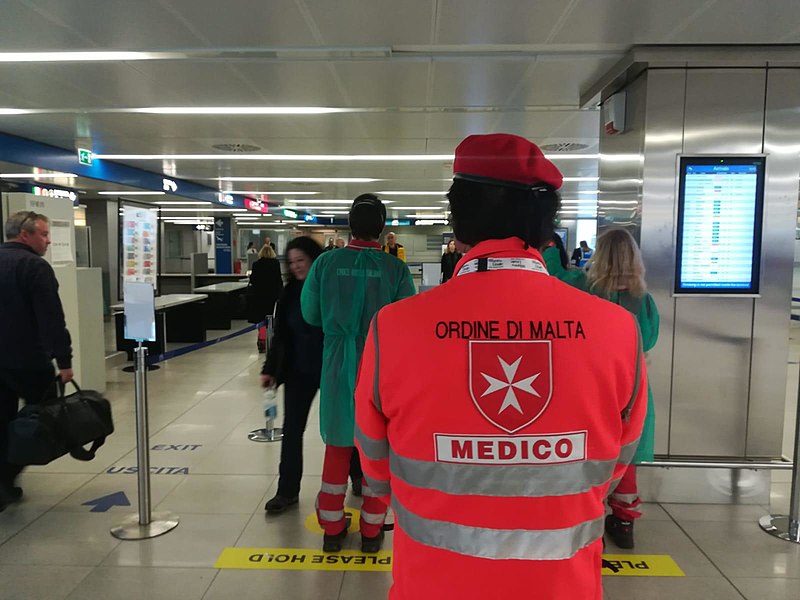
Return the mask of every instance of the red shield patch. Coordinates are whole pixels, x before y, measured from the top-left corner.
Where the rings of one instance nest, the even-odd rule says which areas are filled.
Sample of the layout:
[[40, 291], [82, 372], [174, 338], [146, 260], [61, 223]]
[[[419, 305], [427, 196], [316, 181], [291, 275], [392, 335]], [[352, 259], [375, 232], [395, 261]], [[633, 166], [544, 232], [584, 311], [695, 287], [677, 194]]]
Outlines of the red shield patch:
[[470, 394], [477, 408], [489, 422], [509, 433], [514, 433], [532, 423], [544, 412], [552, 396], [552, 346], [549, 340], [531, 341], [469, 341], [470, 367]]

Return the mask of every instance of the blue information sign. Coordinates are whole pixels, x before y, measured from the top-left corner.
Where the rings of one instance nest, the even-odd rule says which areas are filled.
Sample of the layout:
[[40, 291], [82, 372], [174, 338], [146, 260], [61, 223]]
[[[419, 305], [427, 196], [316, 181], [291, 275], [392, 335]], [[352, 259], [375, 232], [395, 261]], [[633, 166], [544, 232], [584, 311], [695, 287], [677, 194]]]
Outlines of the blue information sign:
[[218, 217], [215, 221], [214, 237], [215, 239], [215, 269], [217, 274], [231, 274], [233, 270], [232, 233], [232, 219], [229, 217]]

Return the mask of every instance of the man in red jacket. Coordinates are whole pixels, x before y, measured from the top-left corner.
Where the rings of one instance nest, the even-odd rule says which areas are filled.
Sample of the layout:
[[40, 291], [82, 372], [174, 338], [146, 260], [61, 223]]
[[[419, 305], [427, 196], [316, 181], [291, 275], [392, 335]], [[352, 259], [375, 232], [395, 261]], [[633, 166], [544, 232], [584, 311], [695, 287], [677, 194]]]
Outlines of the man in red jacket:
[[518, 597], [554, 600], [600, 600], [604, 501], [635, 452], [645, 413], [647, 388], [640, 338], [635, 320], [624, 309], [574, 289], [547, 274], [538, 249], [552, 239], [554, 218], [560, 205], [561, 174], [533, 143], [517, 136], [496, 134], [467, 137], [456, 150], [454, 181], [449, 194], [455, 237], [470, 249], [456, 267], [454, 278], [446, 285], [383, 308], [374, 318], [365, 348], [356, 393], [356, 439], [369, 485], [396, 513], [392, 599], [474, 599]]

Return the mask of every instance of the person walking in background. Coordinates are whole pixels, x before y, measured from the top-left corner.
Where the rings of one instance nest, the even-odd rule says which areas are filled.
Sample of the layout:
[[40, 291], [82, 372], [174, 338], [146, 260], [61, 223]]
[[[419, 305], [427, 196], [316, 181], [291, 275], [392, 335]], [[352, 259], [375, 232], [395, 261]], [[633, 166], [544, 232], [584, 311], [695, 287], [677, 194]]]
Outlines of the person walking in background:
[[592, 256], [593, 252], [586, 241], [580, 241], [579, 247], [574, 250], [571, 259], [573, 264], [578, 267], [583, 268]]
[[[377, 241], [384, 227], [387, 211], [378, 197], [372, 194], [362, 194], [355, 199], [349, 212], [349, 219], [353, 240], [344, 250], [325, 253], [313, 265], [302, 291], [301, 302], [303, 316], [308, 323], [322, 328], [325, 336], [320, 398], [320, 425], [322, 437], [326, 445], [321, 488], [317, 501], [318, 520], [324, 530], [323, 551], [339, 552], [347, 533], [344, 506], [349, 465], [357, 453], [354, 447], [354, 393], [357, 373], [370, 321], [377, 310], [386, 305], [414, 294], [415, 290], [408, 267], [395, 257], [383, 252]], [[382, 544], [386, 507], [365, 484], [360, 526], [362, 538], [361, 549], [366, 552], [377, 552]]]
[[[646, 290], [645, 269], [639, 248], [631, 234], [624, 229], [610, 229], [600, 236], [587, 273], [587, 282], [589, 292], [623, 307], [636, 318], [641, 332], [644, 352], [649, 352], [657, 343], [659, 328], [659, 314], [653, 298]], [[635, 520], [641, 516], [635, 464], [654, 461], [655, 416], [653, 396], [648, 380], [647, 412], [641, 437], [631, 465], [627, 469], [615, 489], [612, 490], [608, 501], [613, 513], [606, 518], [605, 531], [619, 548], [629, 549], [634, 547], [633, 527]]]
[[303, 438], [311, 405], [319, 387], [322, 368], [323, 336], [322, 329], [308, 324], [303, 320], [300, 301], [302, 288], [312, 265], [322, 252], [318, 243], [311, 238], [303, 236], [294, 239], [287, 245], [288, 281], [277, 305], [274, 337], [261, 372], [261, 387], [278, 386], [284, 384], [284, 417], [277, 494], [265, 504], [265, 510], [271, 514], [278, 514], [297, 504], [303, 470]]
[[251, 241], [251, 242], [248, 243], [246, 250], [246, 254], [257, 254], [259, 250], [255, 247], [255, 243]]
[[453, 276], [455, 268], [462, 255], [456, 249], [456, 245], [455, 240], [449, 240], [446, 251], [443, 255], [441, 261], [441, 282], [444, 283], [449, 280]]
[[396, 235], [393, 231], [386, 234], [386, 244], [382, 248], [384, 252], [396, 257], [406, 263], [406, 252], [404, 246], [396, 242]]
[[335, 249], [336, 248], [333, 237], [332, 237], [328, 239], [328, 243], [326, 247], [322, 250], [325, 251], [330, 251]]
[[337, 238], [336, 241], [336, 248], [344, 248], [346, 245], [345, 240], [342, 238]]
[[22, 489], [14, 484], [23, 467], [6, 462], [9, 424], [16, 416], [20, 397], [27, 403], [39, 403], [54, 385], [55, 373], [52, 362], [56, 362], [62, 384], [73, 379], [71, 338], [66, 326], [64, 313], [58, 292], [59, 286], [52, 267], [43, 257], [50, 243], [49, 222], [46, 216], [30, 211], [21, 211], [11, 215], [5, 223], [5, 236], [8, 241], [0, 246], [0, 346], [0, 512], [22, 497]]
[[[259, 252], [259, 259], [253, 264], [249, 281], [252, 291], [252, 297], [249, 308], [248, 321], [252, 323], [260, 323], [273, 314], [275, 304], [280, 296], [283, 288], [280, 264], [273, 248], [266, 243]], [[258, 337], [257, 346], [260, 353], [265, 352], [266, 342], [266, 327], [260, 327]]]

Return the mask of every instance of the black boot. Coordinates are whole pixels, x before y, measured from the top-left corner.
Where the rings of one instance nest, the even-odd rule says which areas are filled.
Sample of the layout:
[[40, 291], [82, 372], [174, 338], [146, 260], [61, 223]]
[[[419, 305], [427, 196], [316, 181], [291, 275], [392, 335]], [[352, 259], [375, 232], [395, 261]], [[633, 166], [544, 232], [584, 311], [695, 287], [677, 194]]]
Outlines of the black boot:
[[362, 534], [361, 543], [361, 551], [364, 553], [376, 553], [381, 550], [385, 535], [384, 531], [382, 529], [376, 537], [367, 537]]
[[607, 515], [605, 522], [605, 531], [616, 546], [622, 549], [634, 549], [634, 535], [633, 533], [634, 525], [633, 521], [629, 521], [623, 520], [613, 515]]
[[341, 552], [343, 544], [348, 532], [347, 526], [346, 526], [340, 533], [333, 535], [324, 534], [323, 541], [323, 552], [329, 553], [336, 552]]
[[357, 478], [352, 480], [352, 490], [353, 496], [358, 497], [362, 497], [363, 491], [363, 478]]
[[276, 495], [265, 504], [265, 509], [268, 514], [279, 514], [285, 511], [292, 506], [298, 504], [298, 495], [290, 498], [279, 495]]

